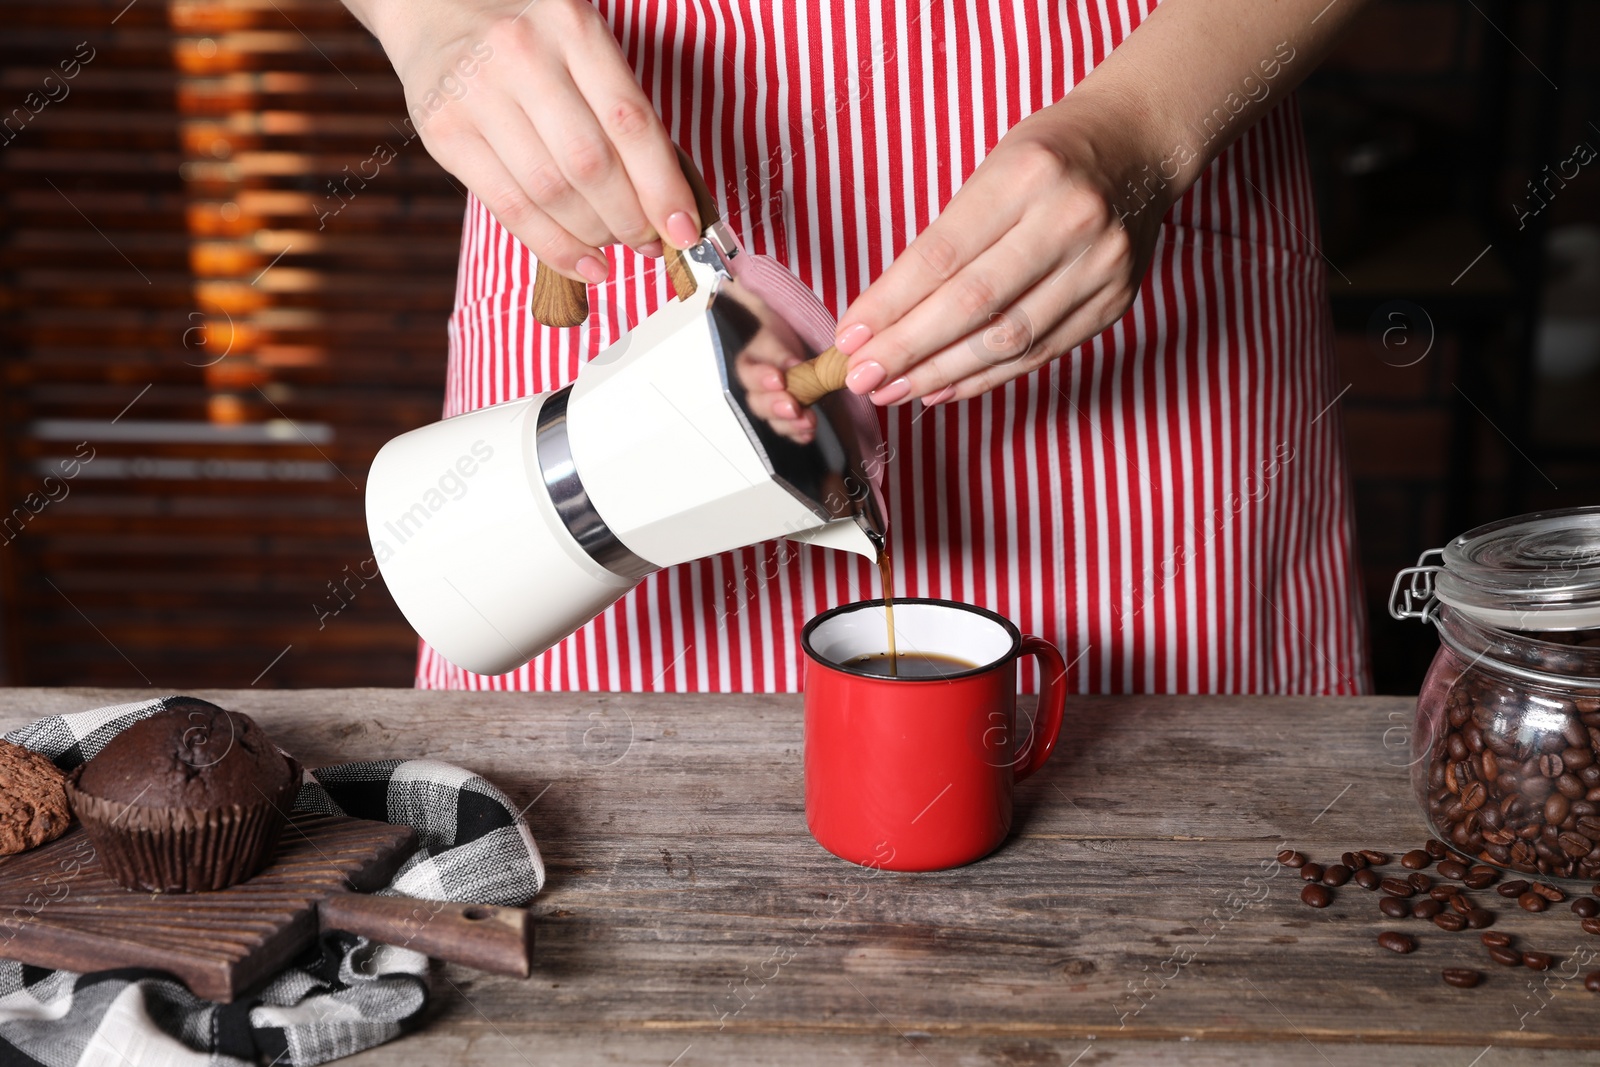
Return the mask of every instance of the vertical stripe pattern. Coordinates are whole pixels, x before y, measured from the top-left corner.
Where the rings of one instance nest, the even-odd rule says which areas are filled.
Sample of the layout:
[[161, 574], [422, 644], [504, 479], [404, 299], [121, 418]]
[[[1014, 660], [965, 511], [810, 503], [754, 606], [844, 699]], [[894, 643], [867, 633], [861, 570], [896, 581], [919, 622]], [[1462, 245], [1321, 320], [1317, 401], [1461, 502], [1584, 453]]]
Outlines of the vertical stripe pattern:
[[[1354, 693], [1367, 689], [1367, 668], [1324, 278], [1298, 113], [1290, 99], [1224, 152], [1169, 214], [1137, 302], [1117, 324], [1048, 367], [976, 399], [926, 410], [915, 404], [881, 413], [890, 458], [885, 480], [898, 595], [946, 597], [994, 609], [1064, 649], [1074, 691]], [[806, 0], [754, 6], [732, 0], [599, 0], [598, 6], [672, 134], [698, 161], [746, 248], [785, 261], [837, 314], [928, 224], [1007, 129], [1079, 82], [1155, 5], [1149, 0], [1080, 0], [1047, 6], [1011, 0]], [[829, 606], [877, 594], [875, 569], [855, 556], [777, 541], [660, 571], [574, 636], [507, 676], [473, 676], [422, 646], [417, 681], [422, 687], [654, 691], [795, 691], [803, 678], [798, 636], [805, 619]], [[657, 262], [614, 248], [610, 280], [591, 289], [591, 318], [575, 330], [546, 330], [529, 317], [533, 261], [475, 199], [467, 207], [455, 312], [451, 319], [446, 415], [565, 386], [582, 365], [670, 297]]]

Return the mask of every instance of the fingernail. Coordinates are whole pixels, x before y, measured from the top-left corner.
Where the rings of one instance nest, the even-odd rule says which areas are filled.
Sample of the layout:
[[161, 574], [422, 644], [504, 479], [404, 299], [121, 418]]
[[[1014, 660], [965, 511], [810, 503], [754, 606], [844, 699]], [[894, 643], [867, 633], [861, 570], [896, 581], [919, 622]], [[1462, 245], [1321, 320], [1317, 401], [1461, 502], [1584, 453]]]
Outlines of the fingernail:
[[887, 385], [871, 393], [872, 402], [881, 406], [887, 406], [898, 402], [909, 396], [912, 386], [908, 379], [903, 376], [892, 381]]
[[848, 372], [846, 376], [846, 387], [858, 395], [866, 395], [885, 381], [887, 373], [883, 367], [875, 361], [866, 360]]
[[797, 405], [793, 401], [787, 400], [780, 400], [775, 403], [774, 407], [777, 414], [784, 419], [793, 420], [798, 418], [799, 412]]
[[770, 391], [779, 391], [783, 389], [785, 385], [784, 378], [776, 370], [772, 370], [763, 375], [763, 387]]
[[664, 250], [662, 243], [658, 240], [645, 243], [639, 246], [637, 250], [648, 257], [655, 258], [659, 258], [663, 256]]
[[845, 328], [836, 335], [835, 346], [841, 353], [848, 355], [856, 351], [872, 337], [872, 330], [863, 323], [853, 323]]
[[583, 256], [576, 264], [576, 270], [591, 283], [598, 284], [603, 282], [607, 279], [609, 272], [607, 267], [604, 263], [592, 256]]
[[678, 211], [669, 216], [667, 220], [667, 236], [675, 246], [681, 250], [690, 248], [698, 243], [700, 236], [691, 217], [686, 212]]
[[939, 404], [951, 398], [955, 394], [955, 389], [954, 385], [947, 385], [934, 393], [923, 397], [921, 402], [926, 406], [931, 406]]

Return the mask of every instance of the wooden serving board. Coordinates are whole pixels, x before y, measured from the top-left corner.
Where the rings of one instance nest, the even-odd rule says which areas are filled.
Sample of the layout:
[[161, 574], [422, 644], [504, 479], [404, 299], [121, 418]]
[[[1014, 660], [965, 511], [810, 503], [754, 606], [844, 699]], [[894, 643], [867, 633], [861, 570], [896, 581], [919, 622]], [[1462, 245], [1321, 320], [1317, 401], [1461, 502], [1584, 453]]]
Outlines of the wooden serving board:
[[39, 848], [0, 861], [0, 957], [82, 972], [121, 967], [149, 967], [171, 972], [203, 998], [226, 1003], [283, 967], [325, 930], [344, 930], [485, 970], [526, 977], [530, 968], [531, 928], [525, 910], [365, 895], [387, 883], [416, 847], [416, 833], [409, 827], [346, 817], [296, 814], [284, 830], [273, 863], [248, 881], [215, 893], [163, 894], [126, 890], [108, 879], [81, 827]]

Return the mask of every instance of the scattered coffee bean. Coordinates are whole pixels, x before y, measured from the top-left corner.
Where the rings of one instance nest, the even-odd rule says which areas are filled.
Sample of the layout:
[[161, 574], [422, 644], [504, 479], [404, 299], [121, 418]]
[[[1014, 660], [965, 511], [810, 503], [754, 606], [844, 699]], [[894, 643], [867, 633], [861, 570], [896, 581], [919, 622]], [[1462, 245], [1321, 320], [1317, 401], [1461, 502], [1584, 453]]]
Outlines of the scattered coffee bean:
[[1581, 920], [1580, 926], [1584, 931], [1593, 935], [1600, 936], [1600, 917], [1594, 918], [1585, 918]]
[[1431, 919], [1442, 912], [1444, 908], [1440, 902], [1429, 898], [1424, 898], [1414, 902], [1411, 907], [1411, 913], [1413, 917], [1421, 919]]
[[[1536, 756], [1520, 755], [1513, 745], [1494, 757], [1489, 785], [1492, 796], [1480, 800], [1468, 787], [1485, 783], [1473, 777], [1482, 769], [1469, 758], [1445, 767], [1448, 775], [1460, 775], [1459, 792], [1452, 788], [1456, 806], [1447, 815], [1434, 797], [1433, 825], [1451, 829], [1460, 851], [1438, 838], [1430, 839], [1424, 848], [1405, 851], [1399, 860], [1408, 871], [1386, 878], [1373, 869], [1391, 863], [1391, 855], [1370, 849], [1348, 851], [1326, 866], [1310, 861], [1304, 853], [1287, 847], [1276, 854], [1280, 865], [1298, 869], [1304, 882], [1300, 900], [1309, 907], [1325, 910], [1335, 901], [1334, 889], [1352, 881], [1367, 890], [1382, 889], [1378, 910], [1388, 919], [1427, 919], [1446, 932], [1478, 930], [1491, 959], [1497, 964], [1546, 971], [1556, 962], [1550, 953], [1513, 948], [1511, 933], [1485, 930], [1495, 922], [1495, 913], [1477, 904], [1462, 889], [1481, 890], [1493, 885], [1500, 896], [1514, 899], [1527, 912], [1541, 912], [1568, 897], [1556, 884], [1519, 879], [1500, 880], [1501, 871], [1464, 853], [1480, 853], [1481, 859], [1553, 875], [1568, 874], [1580, 859], [1591, 878], [1600, 873], [1600, 855], [1579, 857], [1560, 840], [1563, 834], [1580, 835], [1600, 843], [1600, 766], [1586, 744], [1575, 758], [1585, 772], [1574, 793], [1567, 784], [1544, 775], [1549, 791], [1534, 798], [1523, 783]], [[1572, 901], [1572, 910], [1585, 931], [1600, 937], [1600, 883], [1594, 884], [1592, 894]], [[1377, 936], [1379, 947], [1401, 954], [1413, 953], [1419, 945], [1415, 936], [1387, 929]], [[1446, 985], [1469, 989], [1480, 984], [1484, 973], [1466, 966], [1441, 970]], [[1569, 803], [1559, 822], [1541, 818], [1541, 807], [1550, 796], [1562, 796]], [[1491, 755], [1485, 739], [1465, 739], [1469, 752]], [[1599, 969], [1585, 978], [1586, 987], [1600, 994]], [[1600, 718], [1597, 714], [1592, 747], [1600, 753]], [[1437, 879], [1422, 871], [1436, 864]], [[1524, 800], [1501, 800], [1501, 793]], [[1577, 770], [1561, 772], [1571, 779]]]
[[1488, 953], [1491, 959], [1500, 964], [1507, 966], [1521, 966], [1523, 962], [1523, 954], [1515, 949], [1503, 946], [1489, 946]]
[[1385, 896], [1379, 899], [1379, 910], [1386, 916], [1392, 918], [1403, 918], [1410, 914], [1412, 908], [1403, 899], [1391, 896]]
[[1585, 980], [1585, 988], [1592, 992], [1600, 992], [1600, 971], [1593, 971], [1586, 975]]
[[1415, 950], [1417, 946], [1416, 941], [1406, 934], [1394, 931], [1386, 931], [1379, 934], [1377, 940], [1381, 947], [1400, 954], [1407, 954]]
[[1598, 883], [1591, 888], [1591, 893], [1597, 896], [1600, 896], [1600, 883]]
[[1579, 897], [1572, 902], [1571, 910], [1581, 918], [1590, 918], [1600, 915], [1600, 902], [1592, 897]]

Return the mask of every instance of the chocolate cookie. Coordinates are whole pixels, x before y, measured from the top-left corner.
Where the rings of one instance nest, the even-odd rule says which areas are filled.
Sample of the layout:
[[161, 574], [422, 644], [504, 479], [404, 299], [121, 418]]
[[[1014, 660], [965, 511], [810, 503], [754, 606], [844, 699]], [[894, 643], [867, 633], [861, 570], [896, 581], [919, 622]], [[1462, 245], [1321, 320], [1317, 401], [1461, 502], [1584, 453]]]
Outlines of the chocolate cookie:
[[10, 742], [0, 740], [0, 856], [18, 853], [57, 838], [66, 831], [72, 821], [63, 785], [64, 774], [46, 757]]

